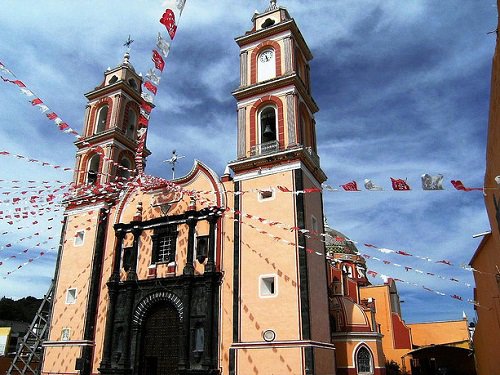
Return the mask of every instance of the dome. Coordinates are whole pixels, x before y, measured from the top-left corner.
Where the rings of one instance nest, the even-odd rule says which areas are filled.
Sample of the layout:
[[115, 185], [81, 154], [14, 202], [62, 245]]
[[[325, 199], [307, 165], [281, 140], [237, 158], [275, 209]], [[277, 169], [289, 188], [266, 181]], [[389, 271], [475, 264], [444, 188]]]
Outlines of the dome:
[[344, 296], [336, 296], [332, 298], [330, 306], [330, 314], [336, 317], [338, 326], [337, 327], [338, 331], [343, 332], [370, 332], [371, 329], [368, 317], [362, 306], [356, 303], [349, 298]]
[[325, 226], [325, 232], [327, 235], [325, 239], [326, 248], [328, 253], [337, 253], [357, 255], [360, 253], [352, 241], [350, 241], [348, 237], [338, 231]]

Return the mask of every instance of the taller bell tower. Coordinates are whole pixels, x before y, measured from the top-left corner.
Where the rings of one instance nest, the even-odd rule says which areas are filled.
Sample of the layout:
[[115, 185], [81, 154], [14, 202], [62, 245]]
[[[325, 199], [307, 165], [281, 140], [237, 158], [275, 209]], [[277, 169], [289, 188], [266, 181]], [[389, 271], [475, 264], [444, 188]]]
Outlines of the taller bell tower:
[[240, 48], [240, 86], [232, 93], [237, 101], [237, 159], [229, 164], [234, 173], [234, 207], [235, 211], [232, 272], [227, 271], [226, 276], [232, 277], [232, 341], [230, 345], [228, 363], [230, 374], [264, 373], [269, 374], [335, 374], [334, 347], [331, 343], [329, 322], [326, 268], [324, 244], [319, 236], [304, 236], [303, 228], [316, 233], [323, 232], [323, 210], [321, 184], [326, 180], [317, 152], [314, 114], [319, 108], [312, 97], [309, 65], [312, 55], [296, 23], [287, 10], [272, 0], [265, 12], [253, 14], [253, 28], [235, 40]]

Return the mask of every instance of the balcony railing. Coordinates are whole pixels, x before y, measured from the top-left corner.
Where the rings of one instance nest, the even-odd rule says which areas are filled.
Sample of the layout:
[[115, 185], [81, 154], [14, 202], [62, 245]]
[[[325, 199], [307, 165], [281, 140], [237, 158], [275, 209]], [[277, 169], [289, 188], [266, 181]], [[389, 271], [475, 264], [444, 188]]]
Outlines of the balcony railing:
[[268, 142], [259, 144], [252, 146], [251, 151], [251, 156], [265, 155], [279, 151], [279, 142], [276, 140]]

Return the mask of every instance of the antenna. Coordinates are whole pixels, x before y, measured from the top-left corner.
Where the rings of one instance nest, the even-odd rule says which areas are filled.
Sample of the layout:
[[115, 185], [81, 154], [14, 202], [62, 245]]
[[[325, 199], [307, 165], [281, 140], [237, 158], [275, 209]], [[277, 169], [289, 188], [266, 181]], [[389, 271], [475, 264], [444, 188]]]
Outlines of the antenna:
[[163, 162], [167, 162], [171, 164], [172, 166], [172, 178], [174, 181], [175, 177], [175, 166], [178, 160], [185, 157], [186, 156], [178, 155], [176, 154], [176, 150], [173, 150], [171, 158], [163, 161]]

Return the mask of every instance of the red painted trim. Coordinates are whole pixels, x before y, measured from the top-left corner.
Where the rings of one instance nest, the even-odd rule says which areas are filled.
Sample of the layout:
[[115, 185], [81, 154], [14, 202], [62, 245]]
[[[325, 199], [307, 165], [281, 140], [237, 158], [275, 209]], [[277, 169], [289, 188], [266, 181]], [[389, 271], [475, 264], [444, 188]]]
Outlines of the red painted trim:
[[79, 170], [79, 174], [77, 180], [77, 184], [83, 184], [85, 180], [85, 177], [87, 172], [88, 164], [90, 160], [94, 155], [99, 154], [100, 154], [100, 161], [98, 173], [98, 179], [101, 177], [99, 173], [102, 173], [103, 161], [104, 149], [103, 151], [102, 147], [98, 146], [99, 147], [96, 147], [91, 151], [82, 156], [78, 170]]
[[276, 73], [276, 77], [282, 76], [281, 63], [281, 46], [276, 41], [268, 40], [261, 43], [256, 47], [252, 51], [250, 60], [251, 64], [250, 70], [251, 74], [250, 81], [251, 84], [255, 84], [257, 81], [257, 57], [260, 52], [268, 47], [272, 47], [275, 51]]
[[394, 349], [412, 349], [411, 341], [410, 330], [401, 319], [399, 315], [395, 313], [392, 313], [393, 336], [394, 338]]
[[106, 122], [105, 130], [109, 129], [111, 116], [113, 109], [113, 100], [109, 97], [102, 97], [97, 103], [93, 105], [85, 133], [85, 136], [89, 137], [94, 135], [95, 122], [96, 116], [100, 108], [107, 104], [108, 106], [108, 112]]
[[279, 97], [269, 95], [259, 99], [255, 102], [250, 110], [250, 147], [256, 146], [257, 142], [257, 114], [260, 109], [268, 104], [272, 104], [276, 105], [277, 111], [277, 115], [278, 135], [280, 150], [284, 149], [284, 122], [283, 103]]

